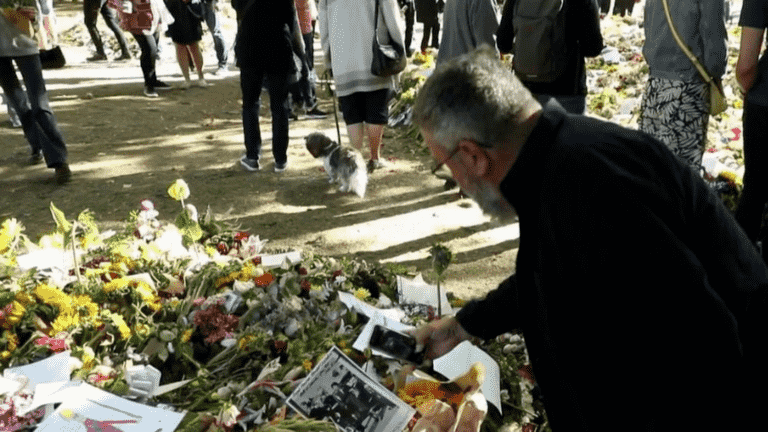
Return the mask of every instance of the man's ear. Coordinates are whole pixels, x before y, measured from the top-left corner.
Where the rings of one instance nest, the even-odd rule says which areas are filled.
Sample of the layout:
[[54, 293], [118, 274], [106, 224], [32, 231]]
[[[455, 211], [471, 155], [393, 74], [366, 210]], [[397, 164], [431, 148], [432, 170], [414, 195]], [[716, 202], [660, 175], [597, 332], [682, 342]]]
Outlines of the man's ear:
[[461, 149], [460, 154], [465, 164], [469, 169], [473, 173], [478, 177], [483, 177], [489, 173], [490, 165], [490, 160], [485, 150], [473, 141], [467, 140], [463, 140], [458, 143], [458, 145]]

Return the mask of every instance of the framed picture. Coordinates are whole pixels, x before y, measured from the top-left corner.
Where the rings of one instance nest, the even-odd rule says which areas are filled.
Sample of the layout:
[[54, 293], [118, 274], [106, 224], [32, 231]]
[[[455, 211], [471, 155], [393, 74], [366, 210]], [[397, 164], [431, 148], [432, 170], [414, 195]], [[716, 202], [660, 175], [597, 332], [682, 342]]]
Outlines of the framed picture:
[[340, 430], [347, 432], [385, 432], [402, 431], [413, 417], [415, 410], [378, 382], [370, 377], [337, 347], [333, 347], [293, 392], [287, 401], [287, 405], [308, 418], [332, 420]]

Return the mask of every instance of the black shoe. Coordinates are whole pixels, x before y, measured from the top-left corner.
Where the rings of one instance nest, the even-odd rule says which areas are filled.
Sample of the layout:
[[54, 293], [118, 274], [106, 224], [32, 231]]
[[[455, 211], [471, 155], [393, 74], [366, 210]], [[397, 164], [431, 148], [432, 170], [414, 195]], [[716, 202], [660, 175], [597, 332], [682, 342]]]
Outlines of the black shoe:
[[97, 61], [103, 61], [108, 59], [108, 57], [104, 54], [97, 53], [92, 56], [85, 59], [90, 62]]
[[155, 90], [168, 90], [172, 89], [172, 86], [168, 84], [161, 81], [157, 80], [152, 85]]
[[133, 58], [130, 52], [123, 52], [123, 54], [117, 58], [115, 59], [119, 61], [126, 60], [130, 60]]
[[43, 161], [43, 156], [41, 151], [37, 151], [32, 153], [31, 153], [28, 159], [28, 165], [34, 165], [38, 164]]
[[407, 57], [411, 57], [415, 51], [414, 49], [410, 48], [409, 47], [406, 51]]
[[149, 86], [145, 86], [144, 89], [144, 95], [151, 98], [156, 98], [159, 96], [155, 89], [153, 87]]
[[328, 117], [328, 113], [322, 111], [316, 107], [312, 108], [314, 109], [309, 110], [305, 113], [305, 117], [308, 119], [324, 119]]
[[299, 116], [297, 112], [293, 110], [291, 110], [291, 112], [289, 114], [289, 121], [297, 121], [299, 120]]
[[71, 171], [67, 163], [63, 163], [55, 168], [54, 180], [58, 184], [64, 184], [68, 183], [71, 179]]

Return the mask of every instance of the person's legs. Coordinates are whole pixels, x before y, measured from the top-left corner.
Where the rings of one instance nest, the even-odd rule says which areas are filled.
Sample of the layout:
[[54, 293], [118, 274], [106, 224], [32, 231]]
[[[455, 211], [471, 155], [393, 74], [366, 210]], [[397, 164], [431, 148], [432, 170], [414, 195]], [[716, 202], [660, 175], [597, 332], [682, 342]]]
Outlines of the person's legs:
[[264, 76], [263, 72], [248, 68], [241, 68], [240, 73], [240, 81], [243, 105], [242, 114], [244, 137], [247, 158], [258, 162], [260, 158], [261, 146], [261, 139], [259, 123], [259, 114], [261, 89]]
[[31, 148], [31, 153], [36, 156], [36, 161], [40, 160], [39, 154], [42, 150], [41, 138], [42, 132], [36, 122], [28, 101], [27, 94], [22, 88], [13, 66], [11, 58], [5, 57], [0, 57], [0, 85], [6, 98], [7, 103], [16, 111], [22, 124], [24, 134]]
[[370, 161], [378, 161], [380, 157], [380, 150], [382, 139], [384, 124], [365, 124], [365, 132], [368, 138], [368, 142], [370, 151]]
[[405, 26], [406, 24], [404, 41], [406, 53], [410, 56], [412, 53], [411, 45], [412, 41], [414, 25], [414, 19], [415, 11], [413, 3], [409, 2], [406, 6], [404, 16], [405, 14]]
[[39, 55], [33, 55], [14, 58], [16, 63], [22, 75], [27, 90], [28, 98], [35, 121], [42, 131], [44, 138], [41, 142], [43, 151], [48, 167], [55, 168], [67, 164], [67, 149], [49, 103], [48, 95], [42, 73], [42, 67], [40, 62]]
[[203, 66], [203, 57], [200, 51], [198, 42], [194, 42], [186, 46], [188, 49], [195, 66], [199, 79], [198, 84], [202, 86], [206, 84], [204, 79]]
[[89, 61], [102, 60], [106, 59], [106, 55], [104, 50], [103, 43], [98, 30], [96, 26], [97, 20], [101, 6], [101, 0], [83, 0], [83, 5], [84, 23], [90, 35], [96, 50], [96, 54], [93, 56], [88, 58]]
[[157, 51], [157, 42], [158, 35], [146, 35], [142, 33], [131, 33], [134, 37], [141, 49], [140, 62], [144, 78], [145, 86], [154, 89], [154, 86], [157, 81], [155, 66]]
[[189, 87], [190, 78], [190, 74], [189, 67], [190, 63], [189, 52], [186, 45], [175, 43], [174, 44], [176, 51], [177, 61], [180, 67], [183, 76], [185, 81], [185, 87]]
[[426, 23], [424, 23], [423, 33], [422, 40], [420, 46], [420, 48], [422, 52], [426, 51], [428, 44], [430, 33], [432, 29], [432, 26]]
[[118, 24], [117, 14], [115, 10], [107, 5], [107, 0], [101, 0], [100, 12], [107, 26], [114, 34], [121, 49], [121, 55], [118, 59], [122, 60], [131, 58], [132, 57], [128, 48], [127, 41], [123, 32], [120, 28]]
[[305, 47], [305, 52], [308, 64], [310, 71], [314, 70], [314, 32], [310, 32], [302, 35], [304, 41]]
[[221, 29], [221, 21], [215, 9], [217, 0], [211, 0], [209, 1], [203, 0], [203, 13], [206, 24], [209, 29], [214, 41], [214, 46], [218, 62], [218, 68], [221, 69], [225, 68], [228, 60], [228, 50]]
[[360, 151], [362, 151], [362, 146], [365, 135], [365, 129], [363, 123], [355, 123], [353, 124], [347, 124], [346, 126], [349, 140], [351, 146]]
[[269, 74], [268, 83], [268, 91], [270, 99], [270, 106], [272, 117], [272, 150], [275, 161], [275, 166], [276, 170], [284, 169], [287, 163], [287, 151], [289, 139], [289, 113], [290, 109], [288, 97], [288, 76], [284, 74]]
[[[761, 227], [765, 206], [768, 201], [768, 148], [765, 144], [768, 139], [768, 132], [764, 128], [765, 121], [768, 116], [768, 107], [745, 102], [743, 117], [743, 145], [745, 169], [744, 178], [744, 188], [735, 215], [737, 221], [746, 233], [751, 242], [757, 242]], [[763, 248], [768, 246], [764, 243]]]
[[439, 21], [436, 20], [433, 27], [432, 32], [432, 42], [431, 46], [436, 49], [439, 49], [440, 44], [440, 40], [439, 36], [440, 32], [440, 26]]

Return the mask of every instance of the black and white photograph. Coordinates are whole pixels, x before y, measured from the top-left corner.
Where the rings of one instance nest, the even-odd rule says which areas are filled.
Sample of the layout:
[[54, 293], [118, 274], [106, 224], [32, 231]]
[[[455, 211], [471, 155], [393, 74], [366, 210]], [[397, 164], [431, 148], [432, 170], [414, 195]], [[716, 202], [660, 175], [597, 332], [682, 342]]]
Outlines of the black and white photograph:
[[334, 346], [315, 367], [288, 399], [286, 404], [308, 418], [332, 420], [343, 432], [389, 432], [402, 431], [415, 413], [413, 409], [385, 387], [371, 378], [341, 351]]

